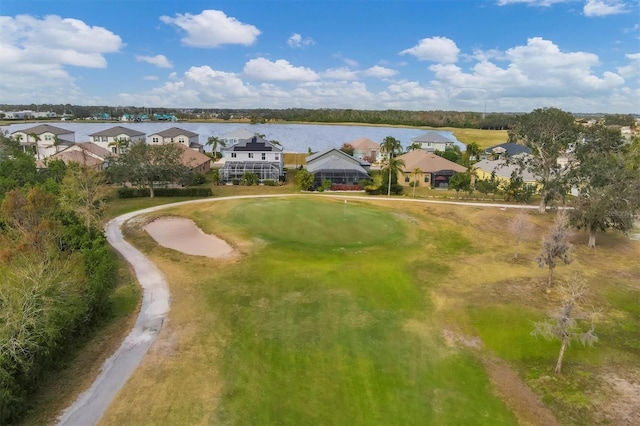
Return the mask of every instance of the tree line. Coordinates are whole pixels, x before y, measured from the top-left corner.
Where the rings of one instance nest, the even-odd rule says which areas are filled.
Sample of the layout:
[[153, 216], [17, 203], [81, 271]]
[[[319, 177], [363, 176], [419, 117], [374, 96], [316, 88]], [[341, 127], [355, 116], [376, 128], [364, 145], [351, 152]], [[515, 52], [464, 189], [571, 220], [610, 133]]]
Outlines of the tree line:
[[67, 166], [61, 161], [51, 161], [47, 170], [37, 170], [33, 155], [23, 153], [17, 141], [0, 134], [0, 275], [3, 279], [0, 283], [0, 424], [12, 424], [29, 408], [30, 396], [36, 389], [43, 375], [61, 362], [74, 343], [110, 315], [109, 296], [116, 282], [116, 260], [101, 229], [100, 222], [106, 194], [103, 176], [94, 170], [74, 165]]

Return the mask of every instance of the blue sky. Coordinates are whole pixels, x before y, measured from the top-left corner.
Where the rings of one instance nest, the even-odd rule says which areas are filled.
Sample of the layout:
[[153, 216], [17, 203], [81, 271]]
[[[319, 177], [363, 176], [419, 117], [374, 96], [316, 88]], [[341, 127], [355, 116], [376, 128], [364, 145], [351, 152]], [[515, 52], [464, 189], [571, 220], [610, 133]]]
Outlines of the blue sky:
[[212, 1], [116, 0], [1, 0], [0, 5], [0, 103], [62, 103], [96, 105], [196, 108], [335, 108], [526, 112], [539, 107], [556, 107], [575, 112], [640, 113], [640, 2], [636, 0], [359, 0], [256, 0]]

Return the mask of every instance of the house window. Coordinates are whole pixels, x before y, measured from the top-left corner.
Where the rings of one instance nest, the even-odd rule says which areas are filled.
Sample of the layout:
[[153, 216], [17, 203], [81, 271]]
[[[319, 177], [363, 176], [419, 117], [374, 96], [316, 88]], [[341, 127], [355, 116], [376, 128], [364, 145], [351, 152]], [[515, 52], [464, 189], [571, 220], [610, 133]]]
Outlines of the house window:
[[46, 134], [45, 136], [45, 140], [47, 141], [51, 141], [52, 140], [52, 136], [50, 134]]
[[410, 178], [409, 174], [405, 174], [405, 183], [409, 183], [410, 182]]
[[275, 154], [275, 160], [279, 161], [279, 154]]
[[117, 153], [117, 148], [118, 147], [114, 146], [112, 148], [112, 153], [115, 153], [113, 154]]
[[183, 144], [185, 143], [185, 139], [181, 137], [178, 141], [179, 141], [179, 143]]
[[94, 142], [100, 142], [100, 137], [98, 136], [94, 136]]
[[252, 153], [248, 153], [248, 157], [250, 158], [254, 158], [254, 154]]
[[174, 138], [171, 138], [170, 141], [172, 143], [174, 143]]
[[266, 160], [266, 153], [262, 153], [261, 155], [261, 159], [264, 160]]
[[237, 153], [233, 152], [231, 154], [231, 158], [237, 158]]
[[102, 136], [102, 142], [108, 142], [108, 137], [104, 136]]
[[425, 174], [424, 178], [424, 182], [427, 183], [429, 183], [429, 174]]
[[152, 143], [157, 144], [159, 142], [159, 138], [157, 137], [153, 137], [152, 139]]

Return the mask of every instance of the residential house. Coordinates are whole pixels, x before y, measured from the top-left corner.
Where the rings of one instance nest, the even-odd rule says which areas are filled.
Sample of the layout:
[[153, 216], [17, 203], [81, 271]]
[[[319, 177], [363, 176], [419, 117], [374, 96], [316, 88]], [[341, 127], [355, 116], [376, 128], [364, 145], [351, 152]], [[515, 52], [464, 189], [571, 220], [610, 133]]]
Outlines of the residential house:
[[486, 148], [481, 155], [481, 159], [488, 159], [492, 160], [505, 159], [516, 155], [523, 154], [528, 154], [531, 152], [530, 148], [520, 144], [512, 143], [504, 143]]
[[347, 143], [353, 147], [354, 151], [353, 156], [358, 159], [365, 160], [369, 163], [372, 163], [380, 161], [380, 144], [375, 142], [368, 138], [364, 137], [355, 140]]
[[75, 144], [75, 132], [47, 124], [39, 124], [39, 125], [21, 130], [16, 131], [12, 133], [12, 137], [17, 138], [24, 152], [32, 152], [37, 159], [43, 159], [69, 146]]
[[[523, 183], [538, 186], [538, 185], [535, 175], [526, 170], [521, 170], [518, 165], [503, 158], [493, 160], [489, 159], [481, 160], [473, 165], [475, 177], [478, 180], [490, 180], [493, 178], [500, 182], [508, 182], [512, 176], [518, 176], [522, 178]], [[527, 154], [518, 154], [521, 155], [529, 155]]]
[[421, 149], [428, 152], [440, 151], [443, 152], [447, 149], [453, 149], [454, 145], [454, 141], [447, 138], [439, 133], [435, 131], [429, 131], [421, 135], [413, 138], [411, 142], [420, 144]]
[[239, 128], [223, 136], [221, 139], [225, 144], [226, 146], [230, 146], [237, 143], [242, 140], [248, 140], [256, 136], [256, 134], [247, 130], [243, 128]]
[[204, 150], [203, 146], [199, 142], [199, 135], [193, 132], [175, 127], [173, 127], [147, 136], [147, 143], [151, 145], [161, 145], [171, 143], [179, 143], [187, 147], [202, 153]]
[[314, 175], [314, 181], [313, 188], [321, 187], [323, 180], [330, 180], [334, 189], [337, 186], [354, 186], [354, 189], [360, 189], [359, 184], [360, 180], [370, 178], [368, 171], [371, 164], [365, 160], [351, 156], [336, 148], [317, 153], [306, 158], [306, 169]]
[[126, 144], [132, 144], [141, 141], [145, 141], [146, 138], [145, 133], [120, 126], [115, 126], [89, 135], [91, 141], [101, 147], [108, 150], [112, 153], [117, 154], [121, 153], [125, 148], [121, 142], [126, 140]]
[[265, 139], [253, 135], [250, 139], [240, 140], [230, 146], [225, 147], [221, 150], [224, 161], [224, 165], [220, 170], [220, 181], [230, 184], [237, 180], [241, 179], [244, 173], [249, 172], [256, 174], [260, 182], [267, 180], [277, 181], [284, 179], [283, 170], [283, 148]]
[[46, 168], [49, 161], [56, 160], [61, 160], [66, 164], [73, 162], [80, 164], [82, 166], [99, 170], [106, 168], [108, 164], [108, 159], [112, 154], [110, 151], [92, 142], [85, 142], [72, 145], [52, 155], [45, 160], [39, 160], [36, 165], [40, 168]]
[[210, 157], [198, 151], [193, 149], [189, 149], [186, 145], [182, 144], [176, 144], [182, 150], [181, 159], [182, 164], [186, 165], [191, 170], [197, 173], [206, 173], [210, 171], [212, 161]]
[[422, 150], [413, 150], [396, 158], [403, 160], [405, 164], [399, 172], [398, 183], [404, 186], [409, 186], [412, 181], [415, 181], [417, 186], [424, 186], [436, 188], [447, 188], [450, 177], [456, 174], [467, 170], [465, 167], [450, 161], [433, 153]]

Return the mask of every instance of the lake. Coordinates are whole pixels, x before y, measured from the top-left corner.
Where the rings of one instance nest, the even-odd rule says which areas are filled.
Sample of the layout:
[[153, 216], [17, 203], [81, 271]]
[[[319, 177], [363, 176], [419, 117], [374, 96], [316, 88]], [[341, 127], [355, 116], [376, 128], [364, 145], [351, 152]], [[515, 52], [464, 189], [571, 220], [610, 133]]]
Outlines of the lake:
[[[76, 142], [83, 142], [90, 141], [89, 135], [114, 126], [121, 126], [142, 132], [148, 135], [173, 127], [178, 127], [198, 134], [200, 143], [204, 145], [210, 136], [223, 137], [239, 128], [243, 128], [253, 133], [264, 134], [267, 140], [276, 140], [280, 142], [285, 152], [307, 152], [309, 148], [317, 152], [332, 148], [339, 148], [344, 143], [365, 137], [380, 144], [386, 136], [392, 136], [399, 140], [404, 148], [411, 144], [411, 139], [426, 132], [426, 130], [406, 128], [338, 125], [296, 124], [258, 124], [234, 123], [200, 123], [184, 122], [172, 123], [154, 122], [132, 123], [118, 123], [47, 122], [48, 124], [75, 132]], [[0, 127], [0, 129], [10, 134], [16, 131], [35, 126], [37, 123], [18, 123]], [[453, 141], [464, 151], [465, 145], [458, 141], [450, 131], [435, 131]], [[210, 151], [210, 147], [204, 148]]]

